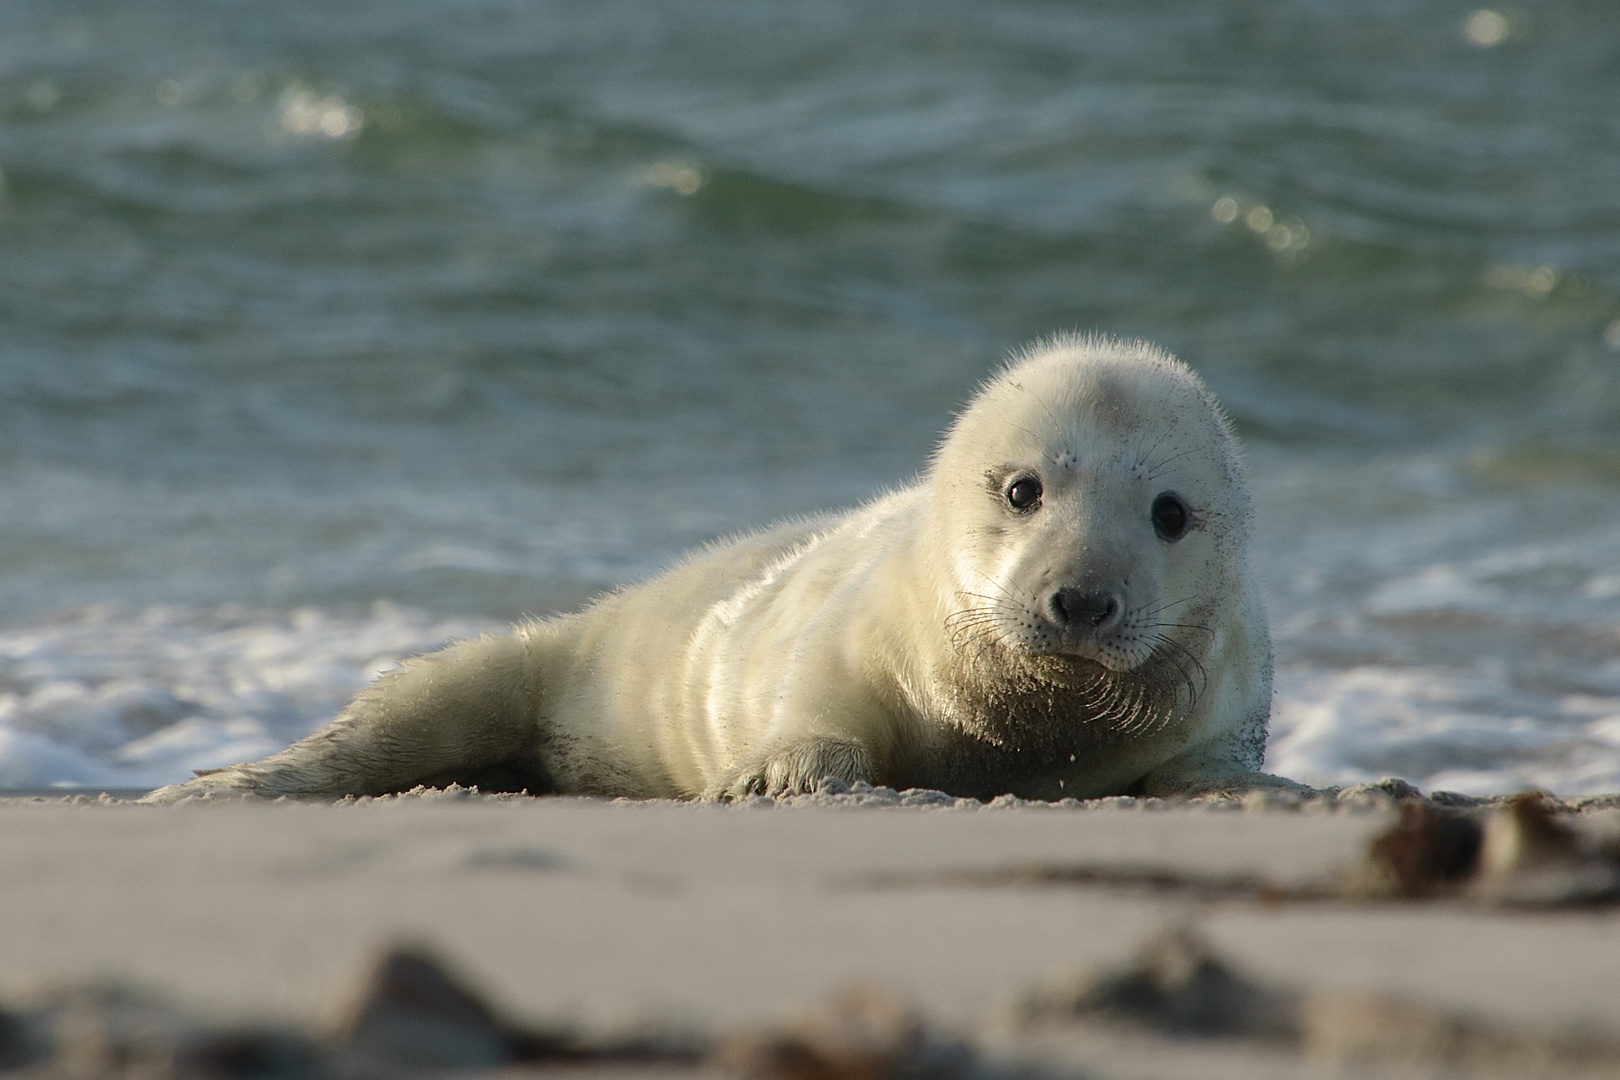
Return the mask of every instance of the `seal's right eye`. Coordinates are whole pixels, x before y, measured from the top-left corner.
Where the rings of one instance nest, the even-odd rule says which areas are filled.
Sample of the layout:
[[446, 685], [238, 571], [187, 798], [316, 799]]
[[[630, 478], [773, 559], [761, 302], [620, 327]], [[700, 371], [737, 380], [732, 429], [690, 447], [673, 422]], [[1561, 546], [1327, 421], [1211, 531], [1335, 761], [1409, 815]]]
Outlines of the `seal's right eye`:
[[1180, 497], [1171, 492], [1164, 492], [1157, 496], [1151, 508], [1151, 520], [1155, 530], [1160, 539], [1172, 543], [1182, 538], [1187, 532], [1191, 524], [1191, 515], [1189, 509]]
[[1008, 486], [1005, 492], [1006, 501], [1013, 509], [1021, 511], [1032, 510], [1038, 506], [1044, 490], [1039, 478], [1024, 476], [1016, 479]]

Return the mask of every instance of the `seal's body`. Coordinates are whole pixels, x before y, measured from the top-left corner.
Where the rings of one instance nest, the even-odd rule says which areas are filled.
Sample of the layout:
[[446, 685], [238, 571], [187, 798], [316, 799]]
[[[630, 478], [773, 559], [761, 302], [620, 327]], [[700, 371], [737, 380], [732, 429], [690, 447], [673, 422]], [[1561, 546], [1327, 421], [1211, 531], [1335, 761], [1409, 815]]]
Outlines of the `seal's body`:
[[383, 676], [328, 727], [261, 763], [233, 766], [153, 794], [158, 802], [206, 792], [333, 797], [457, 781], [502, 789], [641, 797], [729, 797], [810, 790], [824, 776], [987, 797], [1002, 793], [1044, 798], [1245, 789], [1288, 782], [1260, 774], [1271, 687], [1269, 634], [1246, 554], [1251, 510], [1233, 436], [1211, 397], [1188, 369], [1149, 345], [1063, 338], [1018, 359], [989, 382], [953, 425], [922, 481], [845, 514], [793, 522], [703, 550], [646, 584], [612, 593], [581, 612], [458, 644]]

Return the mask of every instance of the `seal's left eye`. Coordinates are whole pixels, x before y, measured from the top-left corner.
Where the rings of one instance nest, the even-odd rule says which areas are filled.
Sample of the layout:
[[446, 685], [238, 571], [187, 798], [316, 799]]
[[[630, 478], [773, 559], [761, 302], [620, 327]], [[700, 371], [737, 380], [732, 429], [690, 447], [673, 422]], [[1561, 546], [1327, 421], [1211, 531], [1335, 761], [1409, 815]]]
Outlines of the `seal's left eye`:
[[1019, 511], [1033, 509], [1039, 502], [1043, 493], [1043, 488], [1039, 479], [1032, 477], [1021, 477], [1010, 484], [1006, 490], [1005, 497], [1010, 506]]
[[1159, 538], [1168, 542], [1177, 541], [1185, 535], [1191, 523], [1191, 513], [1180, 497], [1171, 492], [1164, 492], [1157, 496], [1151, 508], [1151, 518], [1155, 531]]

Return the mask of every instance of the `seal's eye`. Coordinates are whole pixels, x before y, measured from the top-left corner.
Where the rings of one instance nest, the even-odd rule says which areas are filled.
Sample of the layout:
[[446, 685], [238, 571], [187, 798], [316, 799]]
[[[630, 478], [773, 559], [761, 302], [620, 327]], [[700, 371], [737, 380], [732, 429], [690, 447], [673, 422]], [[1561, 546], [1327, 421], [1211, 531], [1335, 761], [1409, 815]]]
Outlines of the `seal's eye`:
[[1157, 496], [1151, 508], [1151, 518], [1155, 531], [1159, 538], [1168, 542], [1175, 542], [1185, 535], [1191, 523], [1191, 515], [1186, 505], [1180, 497], [1170, 492], [1164, 492]]
[[1014, 480], [1005, 491], [1005, 499], [1013, 509], [1021, 511], [1032, 510], [1038, 506], [1043, 493], [1043, 486], [1038, 478], [1025, 476]]

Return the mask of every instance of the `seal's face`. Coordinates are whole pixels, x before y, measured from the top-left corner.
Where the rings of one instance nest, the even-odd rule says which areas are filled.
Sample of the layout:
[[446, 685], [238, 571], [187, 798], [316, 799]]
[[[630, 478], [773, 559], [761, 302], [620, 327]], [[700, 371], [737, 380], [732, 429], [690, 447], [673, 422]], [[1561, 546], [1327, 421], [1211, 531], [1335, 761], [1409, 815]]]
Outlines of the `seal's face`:
[[946, 621], [954, 643], [963, 649], [990, 648], [1061, 681], [1066, 667], [1084, 677], [1161, 667], [1174, 680], [1191, 683], [1208, 652], [1221, 599], [1237, 580], [1248, 515], [1247, 497], [1230, 433], [1197, 378], [1177, 363], [1146, 349], [1081, 344], [1008, 369], [973, 402], [942, 447], [933, 474], [944, 533], [956, 538], [952, 568], [957, 602]]

